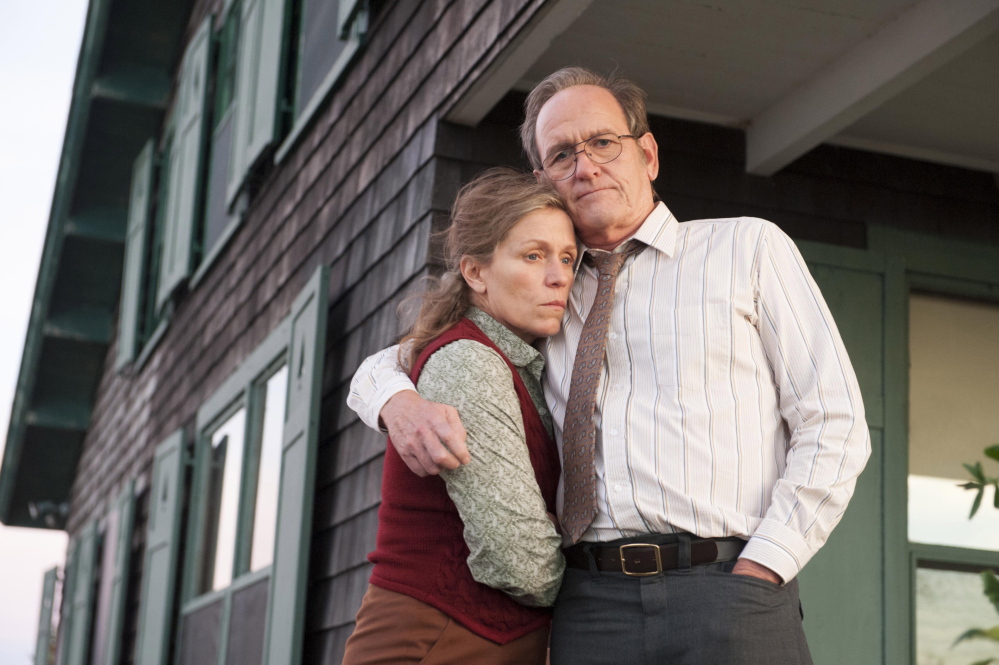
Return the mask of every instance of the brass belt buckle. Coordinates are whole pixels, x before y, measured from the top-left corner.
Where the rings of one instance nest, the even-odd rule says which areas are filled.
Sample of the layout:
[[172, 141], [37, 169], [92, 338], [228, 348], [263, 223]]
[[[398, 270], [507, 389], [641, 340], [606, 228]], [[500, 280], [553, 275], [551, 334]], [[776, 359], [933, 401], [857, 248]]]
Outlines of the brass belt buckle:
[[[641, 543], [633, 543], [619, 546], [619, 555], [621, 563], [622, 572], [626, 575], [639, 577], [657, 575], [663, 572], [660, 549], [657, 545]], [[628, 572], [627, 567], [625, 553], [625, 549], [632, 549], [635, 548], [652, 548], [655, 554], [656, 566], [656, 570], [651, 572]]]

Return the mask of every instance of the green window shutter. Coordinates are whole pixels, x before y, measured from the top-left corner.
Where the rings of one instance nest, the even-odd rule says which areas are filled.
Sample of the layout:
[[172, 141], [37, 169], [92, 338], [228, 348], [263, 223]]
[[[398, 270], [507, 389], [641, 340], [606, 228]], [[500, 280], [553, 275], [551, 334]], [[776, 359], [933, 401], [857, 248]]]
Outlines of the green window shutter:
[[281, 477], [274, 562], [271, 577], [264, 665], [283, 665], [300, 662], [302, 643], [314, 490], [316, 452], [318, 445], [319, 413], [328, 299], [328, 269], [320, 267], [294, 303], [291, 314], [291, 332], [289, 354], [289, 378], [286, 419], [283, 436]]
[[161, 308], [176, 288], [188, 275], [191, 269], [192, 241], [200, 200], [199, 193], [202, 182], [202, 162], [205, 140], [205, 108], [211, 34], [211, 16], [204, 21], [187, 48], [182, 65], [175, 111], [175, 130], [169, 165], [169, 187], [161, 274], [157, 296], [157, 308]]
[[235, 121], [233, 140], [233, 155], [227, 188], [227, 203], [231, 206], [239, 193], [250, 170], [266, 148], [275, 140], [278, 130], [283, 38], [285, 34], [286, 0], [243, 0], [237, 73]]
[[61, 599], [61, 606], [58, 631], [57, 657], [56, 661], [57, 665], [67, 665], [68, 643], [73, 621], [73, 590], [76, 577], [77, 545], [77, 539], [72, 538], [68, 545]]
[[134, 518], [134, 483], [130, 481], [115, 500], [114, 510], [117, 516], [117, 540], [115, 544], [114, 565], [110, 606], [106, 641], [107, 647], [104, 662], [94, 665], [118, 665], [121, 655], [121, 640], [124, 622], [124, 617]]
[[47, 571], [44, 577], [43, 590], [34, 660], [34, 665], [49, 665], [53, 608], [54, 598], [59, 568], [55, 567]]
[[134, 358], [137, 351], [138, 329], [145, 258], [146, 237], [150, 208], [155, 150], [154, 140], [150, 139], [145, 145], [133, 164], [128, 216], [123, 281], [121, 290], [116, 367], [117, 371]]
[[76, 550], [72, 595], [68, 597], [72, 608], [72, 619], [66, 642], [66, 665], [86, 665], [89, 659], [91, 630], [91, 622], [93, 617], [94, 595], [94, 577], [97, 549], [97, 530], [95, 522], [91, 522], [80, 534]]
[[184, 472], [183, 432], [178, 430], [157, 447], [154, 460], [143, 574], [143, 586], [141, 592], [136, 661], [142, 665], [164, 665], [167, 661], [173, 612], [181, 507], [181, 494]]
[[344, 39], [348, 38], [352, 24], [362, 4], [360, 0], [339, 0], [337, 23], [338, 35], [340, 39]]

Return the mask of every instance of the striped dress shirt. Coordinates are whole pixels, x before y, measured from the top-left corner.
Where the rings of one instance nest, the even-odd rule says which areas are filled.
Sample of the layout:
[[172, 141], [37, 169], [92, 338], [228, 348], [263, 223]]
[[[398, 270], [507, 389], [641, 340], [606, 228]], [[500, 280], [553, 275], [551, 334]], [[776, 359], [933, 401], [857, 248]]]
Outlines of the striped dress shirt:
[[[755, 217], [678, 222], [660, 202], [633, 237], [649, 247], [626, 262], [617, 280], [595, 415], [597, 426], [597, 516], [582, 540], [603, 541], [649, 533], [690, 532], [702, 537], [740, 536], [749, 540], [741, 556], [770, 568], [786, 581], [792, 579], [823, 544], [843, 514], [871, 450], [859, 386], [831, 314], [792, 241], [773, 224]], [[582, 264], [577, 271], [561, 332], [541, 345], [546, 362], [545, 389], [559, 446], [576, 347], [597, 287], [597, 271]], [[355, 375], [348, 403], [369, 426], [376, 426], [382, 405], [397, 391], [413, 387], [396, 367], [393, 349], [370, 357]]]

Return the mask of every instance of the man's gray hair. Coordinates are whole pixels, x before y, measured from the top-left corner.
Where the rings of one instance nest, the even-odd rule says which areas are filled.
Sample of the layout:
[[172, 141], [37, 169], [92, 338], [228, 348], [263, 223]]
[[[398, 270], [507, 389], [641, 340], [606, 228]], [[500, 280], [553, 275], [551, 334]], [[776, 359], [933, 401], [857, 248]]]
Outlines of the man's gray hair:
[[634, 83], [629, 80], [613, 75], [606, 77], [583, 67], [565, 67], [554, 72], [539, 83], [531, 90], [525, 102], [525, 119], [520, 128], [520, 135], [522, 146], [534, 169], [542, 170], [542, 160], [536, 140], [536, 123], [542, 107], [557, 93], [570, 87], [589, 85], [606, 89], [613, 95], [620, 105], [625, 115], [630, 133], [637, 138], [649, 132], [645, 92]]

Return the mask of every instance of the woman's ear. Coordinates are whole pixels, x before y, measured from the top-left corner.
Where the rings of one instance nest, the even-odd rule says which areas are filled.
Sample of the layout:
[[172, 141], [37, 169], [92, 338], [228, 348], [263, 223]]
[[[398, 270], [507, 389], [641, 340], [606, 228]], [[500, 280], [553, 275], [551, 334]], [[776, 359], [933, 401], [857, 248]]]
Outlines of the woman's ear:
[[461, 274], [468, 285], [475, 293], [482, 294], [486, 293], [486, 285], [482, 277], [482, 267], [479, 262], [472, 258], [466, 256], [461, 259], [459, 266]]

